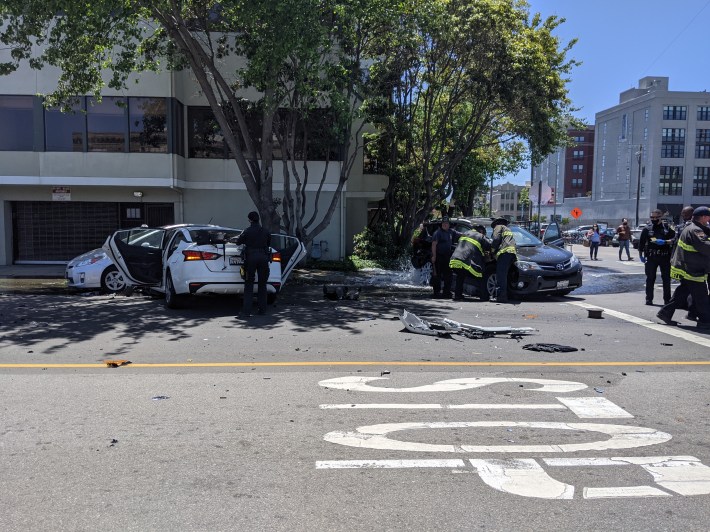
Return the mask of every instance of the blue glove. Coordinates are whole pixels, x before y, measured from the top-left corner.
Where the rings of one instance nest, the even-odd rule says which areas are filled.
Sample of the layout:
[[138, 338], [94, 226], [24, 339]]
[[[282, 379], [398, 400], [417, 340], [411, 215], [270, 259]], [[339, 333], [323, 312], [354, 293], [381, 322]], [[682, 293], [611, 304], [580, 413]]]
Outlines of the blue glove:
[[655, 244], [661, 246], [666, 244], [666, 241], [662, 239], [656, 239]]
[[646, 257], [642, 256], [640, 256], [640, 259], [641, 263], [646, 263], [647, 260]]

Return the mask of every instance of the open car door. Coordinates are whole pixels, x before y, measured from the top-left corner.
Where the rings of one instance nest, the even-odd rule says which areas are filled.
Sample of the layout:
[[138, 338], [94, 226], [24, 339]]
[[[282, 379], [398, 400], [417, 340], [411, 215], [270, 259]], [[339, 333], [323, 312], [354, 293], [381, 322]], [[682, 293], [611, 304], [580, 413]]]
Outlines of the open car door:
[[552, 222], [547, 227], [543, 236], [543, 243], [547, 245], [552, 245], [564, 248], [564, 240], [562, 236], [560, 228], [557, 222]]
[[281, 256], [281, 285], [284, 285], [288, 277], [294, 268], [306, 255], [306, 249], [304, 244], [295, 237], [279, 234], [271, 234], [271, 247], [279, 252]]
[[120, 230], [111, 235], [104, 244], [103, 248], [111, 258], [116, 266], [123, 274], [128, 284], [135, 286], [148, 286], [160, 284], [162, 276], [162, 251], [167, 230], [159, 228], [148, 228], [142, 227], [125, 230]]

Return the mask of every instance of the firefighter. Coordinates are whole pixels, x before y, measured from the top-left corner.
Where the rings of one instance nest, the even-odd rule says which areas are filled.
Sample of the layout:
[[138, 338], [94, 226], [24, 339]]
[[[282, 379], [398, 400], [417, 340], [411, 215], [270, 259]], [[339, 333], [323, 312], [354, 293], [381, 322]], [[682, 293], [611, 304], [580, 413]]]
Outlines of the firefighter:
[[662, 211], [657, 209], [652, 212], [650, 217], [651, 223], [647, 224], [641, 232], [638, 249], [641, 262], [645, 264], [646, 284], [646, 305], [653, 305], [654, 292], [657, 269], [660, 268], [663, 290], [663, 298], [664, 304], [668, 303], [671, 297], [670, 279], [671, 263], [671, 256], [676, 233], [668, 224], [662, 221]]
[[497, 218], [492, 221], [491, 226], [493, 229], [492, 250], [496, 260], [496, 274], [497, 280], [496, 301], [500, 303], [508, 303], [507, 281], [510, 269], [517, 259], [516, 250], [516, 245], [512, 231], [507, 227], [508, 221], [504, 218]]
[[485, 229], [479, 226], [466, 232], [459, 237], [458, 243], [449, 263], [450, 268], [456, 273], [456, 280], [454, 292], [454, 300], [460, 301], [464, 299], [463, 293], [464, 281], [468, 275], [472, 278], [481, 301], [487, 301], [489, 297], [485, 280], [485, 256], [491, 252], [491, 244], [485, 236]]
[[686, 302], [689, 294], [692, 298], [694, 307], [698, 319], [697, 328], [704, 331], [710, 331], [710, 300], [708, 293], [707, 281], [710, 270], [710, 228], [708, 224], [710, 220], [710, 207], [697, 207], [693, 212], [692, 222], [685, 226], [678, 240], [671, 262], [671, 276], [681, 282], [669, 302], [657, 313], [657, 317], [666, 324], [671, 325], [677, 324], [672, 319], [674, 311]]

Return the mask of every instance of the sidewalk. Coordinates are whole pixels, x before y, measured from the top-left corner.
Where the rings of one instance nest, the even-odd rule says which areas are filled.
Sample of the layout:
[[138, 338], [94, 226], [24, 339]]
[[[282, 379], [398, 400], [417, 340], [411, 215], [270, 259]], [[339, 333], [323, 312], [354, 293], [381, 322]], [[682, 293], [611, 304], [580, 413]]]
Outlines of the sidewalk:
[[0, 266], [0, 278], [11, 279], [63, 279], [66, 265], [62, 264], [49, 265], [41, 264], [36, 265], [32, 264], [24, 265], [14, 265]]

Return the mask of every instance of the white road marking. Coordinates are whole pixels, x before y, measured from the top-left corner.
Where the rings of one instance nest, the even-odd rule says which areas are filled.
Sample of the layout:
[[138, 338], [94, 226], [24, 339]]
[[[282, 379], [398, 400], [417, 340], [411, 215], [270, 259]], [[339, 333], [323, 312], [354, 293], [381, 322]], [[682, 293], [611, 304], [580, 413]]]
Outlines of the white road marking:
[[428, 460], [343, 460], [321, 461], [316, 461], [316, 469], [353, 469], [362, 468], [385, 469], [424, 468], [462, 468], [466, 467], [465, 462], [460, 459], [430, 459]]
[[390, 393], [439, 392], [457, 391], [478, 388], [493, 384], [506, 383], [522, 383], [539, 384], [541, 388], [531, 388], [530, 391], [558, 393], [566, 393], [586, 389], [586, 384], [570, 381], [563, 381], [543, 379], [482, 377], [478, 378], [463, 378], [440, 381], [433, 384], [407, 388], [390, 388], [369, 386], [367, 382], [379, 380], [390, 380], [386, 377], [374, 377], [345, 376], [321, 381], [318, 384], [322, 387], [354, 391]]
[[391, 404], [321, 404], [318, 408], [325, 409], [431, 409], [469, 409], [492, 410], [523, 410], [550, 409], [565, 410], [566, 406], [558, 404]]
[[573, 398], [557, 397], [557, 399], [575, 413], [581, 419], [618, 418], [633, 418], [634, 416], [612, 402], [602, 397], [583, 397]]
[[[673, 437], [669, 434], [645, 427], [582, 423], [531, 422], [491, 421], [478, 421], [476, 422], [415, 422], [382, 424], [359, 427], [352, 432], [336, 431], [325, 434], [324, 440], [336, 444], [360, 448], [403, 451], [432, 452], [496, 453], [501, 452], [570, 452], [592, 450], [625, 449], [653, 445], [668, 441]], [[396, 440], [386, 437], [389, 433], [406, 430], [430, 429], [473, 428], [476, 427], [511, 427], [598, 432], [612, 437], [607, 440], [570, 444], [512, 445], [461, 445], [431, 444]]]
[[569, 304], [578, 306], [586, 309], [591, 308], [601, 308], [605, 314], [663, 333], [706, 347], [710, 347], [710, 338], [701, 336], [676, 327], [654, 322], [628, 314], [613, 310], [582, 302], [570, 302], [565, 304]]
[[468, 460], [476, 469], [481, 479], [488, 485], [499, 491], [527, 497], [550, 499], [573, 499], [574, 487], [554, 479], [548, 475], [540, 465], [533, 459], [488, 460], [472, 459]]
[[613, 498], [640, 497], [671, 497], [672, 495], [650, 486], [641, 486], [615, 487], [587, 487], [583, 488], [583, 499], [589, 499]]

